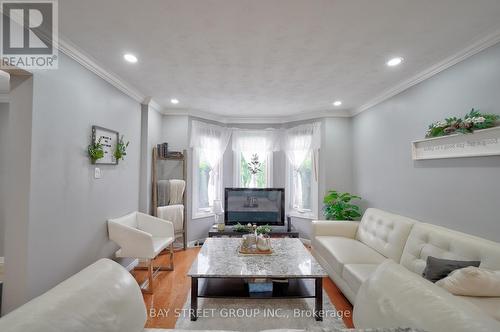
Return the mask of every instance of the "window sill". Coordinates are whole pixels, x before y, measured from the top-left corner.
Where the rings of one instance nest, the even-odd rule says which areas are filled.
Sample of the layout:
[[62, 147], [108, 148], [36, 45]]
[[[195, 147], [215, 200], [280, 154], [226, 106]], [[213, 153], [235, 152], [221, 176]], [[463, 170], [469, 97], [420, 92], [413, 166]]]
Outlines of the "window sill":
[[289, 212], [289, 216], [292, 217], [304, 219], [316, 220], [319, 218], [313, 212], [307, 211], [303, 211], [303, 212], [296, 210], [294, 210]]
[[193, 215], [191, 219], [193, 219], [191, 220], [202, 219], [216, 216], [211, 212], [198, 212], [194, 214]]

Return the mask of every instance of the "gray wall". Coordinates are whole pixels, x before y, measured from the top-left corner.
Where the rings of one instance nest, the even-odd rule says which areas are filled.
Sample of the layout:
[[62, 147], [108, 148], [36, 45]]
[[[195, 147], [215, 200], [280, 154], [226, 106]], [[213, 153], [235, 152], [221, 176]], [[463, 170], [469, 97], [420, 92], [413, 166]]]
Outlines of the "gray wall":
[[4, 236], [5, 214], [6, 190], [7, 158], [8, 154], [7, 132], [8, 130], [9, 116], [9, 103], [0, 103], [0, 257], [4, 257]]
[[[26, 252], [15, 264], [22, 266], [15, 277], [22, 283], [16, 290], [9, 279], [5, 284], [8, 295], [5, 310], [10, 310], [19, 304], [42, 293], [101, 257], [112, 257], [118, 247], [108, 239], [106, 220], [137, 210], [139, 201], [140, 115], [140, 105], [89, 71], [61, 54], [58, 70], [38, 71], [33, 76], [33, 100], [31, 141], [31, 153], [30, 170], [24, 174], [31, 174], [29, 204], [27, 208], [23, 206], [22, 211], [28, 215], [28, 223], [20, 225], [26, 227], [21, 233], [30, 240], [22, 239]], [[94, 170], [86, 155], [86, 147], [90, 140], [91, 128], [93, 124], [119, 131], [130, 143], [125, 160], [116, 166], [100, 165], [103, 177], [97, 180], [93, 178]], [[11, 273], [9, 261], [14, 258], [7, 244], [6, 259], [6, 274]], [[7, 227], [7, 235], [18, 232]], [[24, 289], [24, 294], [18, 289]]]
[[456, 65], [426, 81], [355, 117], [353, 127], [355, 171], [354, 175], [356, 191], [365, 199], [365, 205], [381, 208], [415, 218], [422, 221], [444, 226], [487, 238], [496, 241], [500, 241], [500, 220], [498, 206], [500, 199], [500, 157], [487, 157], [421, 161], [415, 162], [411, 159], [411, 141], [423, 137], [429, 123], [451, 116], [462, 116], [472, 108], [480, 108], [483, 112], [500, 114], [500, 45], [496, 45], [467, 60]]
[[7, 172], [6, 186], [9, 193], [6, 198], [4, 213], [5, 213], [5, 221], [4, 254], [5, 258], [3, 291], [2, 298], [2, 314], [7, 313], [28, 300], [27, 278], [28, 258], [29, 203], [30, 199], [31, 165], [33, 78], [29, 76], [11, 76], [11, 83], [9, 113], [8, 147]]

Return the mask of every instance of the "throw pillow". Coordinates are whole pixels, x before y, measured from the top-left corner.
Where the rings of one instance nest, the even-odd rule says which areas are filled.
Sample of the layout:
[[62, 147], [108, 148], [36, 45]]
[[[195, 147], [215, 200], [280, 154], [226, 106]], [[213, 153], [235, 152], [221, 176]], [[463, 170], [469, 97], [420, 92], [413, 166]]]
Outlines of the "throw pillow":
[[427, 263], [422, 275], [426, 279], [435, 282], [446, 277], [455, 270], [471, 266], [479, 267], [481, 261], [463, 261], [443, 259], [438, 258], [430, 256], [427, 256]]
[[437, 285], [447, 290], [451, 293], [455, 295], [482, 297], [500, 297], [500, 271], [493, 271], [470, 266], [454, 271], [445, 278], [436, 282]]

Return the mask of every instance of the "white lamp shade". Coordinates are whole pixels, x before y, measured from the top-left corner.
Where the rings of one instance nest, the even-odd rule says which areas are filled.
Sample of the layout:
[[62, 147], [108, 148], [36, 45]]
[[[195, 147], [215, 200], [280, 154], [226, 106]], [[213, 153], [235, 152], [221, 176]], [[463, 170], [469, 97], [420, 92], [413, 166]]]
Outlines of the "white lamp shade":
[[222, 205], [222, 201], [220, 200], [214, 200], [213, 203], [213, 210], [214, 214], [219, 215], [224, 213], [224, 211]]

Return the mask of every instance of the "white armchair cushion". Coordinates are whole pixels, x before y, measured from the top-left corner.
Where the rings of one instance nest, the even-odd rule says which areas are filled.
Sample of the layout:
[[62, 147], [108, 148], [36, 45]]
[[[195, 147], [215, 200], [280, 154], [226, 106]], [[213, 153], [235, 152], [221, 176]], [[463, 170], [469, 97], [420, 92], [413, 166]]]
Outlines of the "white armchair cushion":
[[120, 249], [116, 253], [116, 257], [154, 258], [154, 251], [153, 242], [151, 234], [147, 233], [136, 228], [129, 227], [109, 219], [108, 224], [108, 231], [110, 239], [119, 245]]
[[137, 213], [138, 224], [138, 228], [152, 235], [152, 237], [169, 238], [174, 236], [174, 230], [172, 222], [141, 213]]
[[139, 212], [135, 212], [119, 218], [108, 220], [108, 230], [110, 239], [117, 243], [120, 247], [116, 254], [117, 257], [127, 257], [151, 259], [154, 258], [163, 250], [174, 241], [174, 235], [173, 226], [171, 222], [154, 217]]

